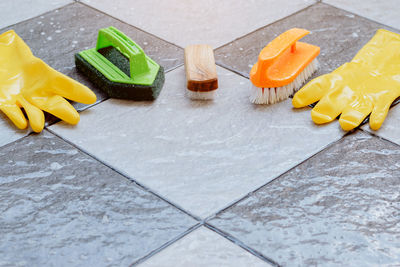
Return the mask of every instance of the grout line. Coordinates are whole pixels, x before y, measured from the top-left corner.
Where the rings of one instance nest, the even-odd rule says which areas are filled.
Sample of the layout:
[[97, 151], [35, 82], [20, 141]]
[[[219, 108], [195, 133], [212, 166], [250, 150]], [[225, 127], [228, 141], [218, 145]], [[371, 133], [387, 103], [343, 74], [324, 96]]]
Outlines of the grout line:
[[400, 144], [396, 143], [396, 142], [381, 136], [376, 133], [368, 131], [369, 130], [359, 129], [363, 132], [372, 136], [380, 139], [380, 140], [388, 142], [392, 144], [400, 147]]
[[240, 198], [232, 202], [224, 207], [214, 214], [211, 215], [204, 219], [204, 221], [208, 223], [208, 221], [209, 221], [233, 206], [246, 199], [260, 190], [264, 187], [267, 186], [272, 183], [276, 180], [279, 179], [299, 166], [309, 160], [315, 157], [316, 157], [331, 147], [337, 144], [343, 140], [343, 139], [349, 135], [351, 135], [357, 131], [358, 130], [354, 130], [349, 132], [348, 132], [338, 139], [326, 145], [316, 152], [310, 156], [293, 166], [277, 176], [266, 183], [247, 193], [247, 194]]
[[40, 14], [33, 17], [30, 17], [28, 18], [15, 23], [7, 26], [0, 29], [0, 32], [4, 30], [6, 28], [13, 27], [18, 24], [21, 23], [26, 22], [30, 20], [35, 19], [41, 16], [47, 15], [47, 14], [66, 7], [70, 5], [74, 5], [75, 4], [74, 0], [73, 2], [69, 3], [66, 4], [56, 8], [46, 11], [45, 12]]
[[201, 222], [191, 227], [184, 232], [167, 242], [161, 246], [159, 248], [155, 249], [146, 255], [139, 259], [134, 262], [130, 265], [128, 266], [134, 266], [144, 262], [156, 254], [160, 252], [168, 247], [174, 243], [178, 241], [194, 231], [202, 226]]
[[[85, 111], [106, 101], [113, 98], [106, 96], [106, 97], [93, 104], [84, 106], [82, 109], [77, 110], [79, 113]], [[57, 117], [53, 116], [57, 119], [56, 120], [52, 122], [45, 125], [45, 128], [49, 127], [61, 121], [63, 121]], [[174, 70], [184, 65], [185, 64], [181, 63], [176, 66], [172, 67], [164, 72], [166, 74], [169, 72]], [[97, 88], [99, 87], [93, 86], [95, 88], [101, 90], [101, 89]], [[94, 90], [90, 88], [92, 91]], [[75, 80], [78, 82], [80, 81]]]
[[278, 267], [279, 265], [271, 259], [265, 256], [261, 253], [254, 249], [248, 246], [238, 239], [223, 231], [212, 225], [208, 224], [204, 222], [200, 222], [190, 228], [184, 232], [167, 242], [158, 248], [152, 251], [146, 255], [134, 262], [129, 266], [134, 266], [144, 262], [163, 250], [170, 246], [176, 242], [182, 239], [196, 230], [204, 226], [205, 227], [228, 240], [248, 252], [264, 261], [268, 262], [268, 263]]
[[[247, 246], [241, 241], [210, 224], [205, 222], [216, 215], [221, 213], [235, 204], [243, 200], [263, 187], [271, 183], [305, 162], [321, 153], [327, 149], [338, 143], [347, 136], [355, 133], [357, 129], [347, 133], [337, 140], [327, 145], [314, 154], [296, 165], [255, 190], [249, 193], [245, 196], [219, 211], [214, 215], [203, 220], [191, 214], [182, 208], [159, 195], [127, 175], [117, 170], [110, 165], [97, 158], [93, 155], [77, 146], [73, 143], [63, 138], [47, 127], [59, 122], [58, 120], [46, 126], [46, 130], [77, 149], [87, 155], [126, 178], [137, 186], [171, 205], [199, 222], [182, 233], [133, 263], [132, 266], [139, 264], [147, 260], [153, 256], [202, 226], [204, 226], [222, 236], [243, 249], [264, 261], [265, 261], [275, 266], [280, 266], [275, 262], [261, 253]], [[104, 12], [77, 0], [73, 0], [73, 2], [30, 18], [26, 19], [5, 27], [6, 28], [11, 27], [17, 24], [42, 16], [55, 10], [59, 9], [78, 3], [98, 11], [121, 22], [163, 41], [182, 49], [179, 45], [174, 44], [128, 23], [112, 16]], [[326, 3], [321, 0], [317, 0], [317, 2], [306, 7], [298, 11], [255, 30], [215, 49], [216, 50], [221, 48], [233, 42], [243, 38], [257, 31], [303, 11], [312, 6], [320, 3], [331, 6], [337, 9], [342, 10], [373, 22], [395, 29], [395, 28], [382, 23], [359, 15], [344, 9]], [[359, 130], [363, 132], [400, 147], [400, 145], [376, 134], [360, 128]], [[217, 65], [248, 79], [244, 74], [237, 71], [222, 63], [217, 62]], [[36, 133], [30, 131], [30, 133], [1, 147], [6, 147], [20, 140]], [[84, 111], [104, 102], [110, 98], [108, 97], [92, 105], [86, 107], [79, 112]], [[164, 72], [167, 73], [172, 71], [184, 65], [185, 64], [181, 63]], [[367, 117], [360, 126], [368, 122], [368, 118]]]
[[[258, 187], [252, 191], [251, 191], [242, 197], [230, 203], [226, 206], [214, 214], [212, 214], [207, 217], [203, 220], [203, 222], [207, 222], [208, 221], [217, 215], [241, 201], [245, 199], [259, 190], [263, 187], [268, 185], [270, 183], [291, 171], [308, 160], [316, 156], [321, 153], [325, 150], [337, 143], [347, 136], [352, 134], [356, 132], [361, 126], [367, 122], [367, 120], [363, 120], [365, 121], [362, 123], [356, 128], [346, 133], [338, 139], [330, 143], [323, 147], [314, 154], [303, 160], [294, 166], [285, 171], [274, 178], [268, 182]], [[218, 63], [216, 64], [227, 70], [244, 77], [248, 79], [249, 78], [244, 76], [241, 73], [231, 69], [225, 65], [223, 64]], [[309, 107], [313, 108], [312, 106]]]
[[[382, 23], [357, 14], [352, 12], [335, 6], [331, 4], [326, 3], [321, 0], [317, 0], [317, 2], [306, 7], [298, 11], [283, 18], [261, 27], [251, 32], [221, 46], [213, 50], [217, 53], [216, 49], [217, 50], [223, 48], [234, 42], [238, 41], [258, 31], [268, 27], [283, 20], [295, 15], [306, 10], [311, 7], [317, 5], [326, 5], [336, 9], [339, 10], [352, 14], [360, 18], [365, 19], [378, 24], [383, 25], [390, 28], [394, 30], [398, 30], [397, 29], [390, 26]], [[235, 69], [234, 69], [228, 65], [227, 65], [222, 62], [216, 61], [216, 64], [229, 70], [235, 73], [248, 79], [249, 79], [248, 74]]]
[[[111, 98], [107, 96], [106, 98], [102, 99], [95, 103], [90, 105], [85, 106], [81, 109], [77, 110], [78, 113], [80, 113], [93, 107], [110, 99], [112, 99]], [[45, 129], [47, 129], [51, 126], [62, 121], [61, 119], [55, 116], [50, 113], [48, 114], [52, 115], [55, 119], [56, 120], [46, 125], [46, 121], [45, 124]], [[75, 106], [74, 109], [76, 110]], [[91, 90], [93, 91], [92, 88]], [[78, 80], [77, 82], [79, 82]]]
[[[179, 45], [166, 40], [147, 31], [129, 23], [112, 15], [107, 13], [104, 11], [92, 6], [88, 4], [77, 0], [77, 3], [79, 3], [85, 6], [93, 9], [97, 11], [115, 19], [125, 24], [129, 25], [133, 27], [154, 37], [166, 42], [179, 48], [184, 49], [184, 48]], [[282, 20], [301, 12], [309, 8], [314, 5], [318, 4], [319, 2], [318, 1], [314, 3], [284, 17], [274, 21], [270, 23], [260, 27], [246, 34], [236, 38], [233, 40], [219, 46], [213, 49], [214, 51], [228, 45], [233, 42], [243, 38], [259, 30], [269, 26]]]
[[[77, 2], [88, 7], [115, 19], [121, 22], [131, 26], [154, 37], [166, 42], [179, 48], [184, 49], [184, 48], [179, 45], [166, 40], [147, 31], [131, 24], [125, 21], [103, 11], [86, 3], [77, 0]], [[309, 8], [314, 5], [318, 4], [318, 1], [314, 3], [284, 17], [274, 21], [270, 23], [260, 27], [246, 34], [236, 38], [233, 40], [219, 46], [213, 49], [214, 51], [228, 45], [233, 42], [243, 38], [259, 30], [269, 26], [284, 19], [294, 15], [303, 11]]]
[[[55, 11], [66, 7], [78, 3], [87, 7], [88, 8], [95, 10], [120, 22], [136, 29], [152, 36], [158, 39], [176, 47], [180, 49], [182, 49], [181, 47], [160, 38], [139, 28], [136, 27], [110, 15], [102, 11], [92, 7], [88, 5], [77, 0], [73, 0], [73, 2], [67, 4], [56, 8], [45, 12], [38, 15], [18, 22], [5, 27], [1, 29], [0, 30], [10, 27], [12, 27], [20, 23], [35, 19], [39, 17]], [[78, 112], [81, 112], [91, 108], [111, 98], [107, 96], [107, 97], [91, 105], [86, 106], [82, 109], [78, 110]], [[185, 64], [181, 63], [171, 68], [170, 68], [164, 72], [165, 74], [178, 68], [184, 65]], [[56, 117], [56, 120], [44, 126], [47, 130], [47, 127], [51, 126], [61, 121], [60, 119]], [[17, 139], [10, 143], [12, 143], [27, 136], [23, 136], [23, 137]], [[4, 146], [7, 145], [6, 143]]]
[[195, 215], [194, 215], [187, 211], [182, 207], [161, 196], [161, 195], [155, 192], [148, 187], [139, 182], [132, 178], [127, 174], [104, 161], [98, 158], [94, 155], [68, 140], [59, 135], [52, 130], [47, 128], [45, 130], [56, 136], [70, 145], [74, 147], [80, 151], [81, 152], [85, 154], [114, 171], [128, 180], [132, 182], [140, 188], [154, 195], [160, 199], [168, 203], [169, 204], [195, 220], [199, 222], [203, 220], [201, 219]]
[[184, 66], [184, 65], [183, 61], [182, 63], [180, 63], [177, 65], [173, 67], [172, 67], [166, 71], [164, 72], [167, 73], [176, 69], [182, 66]]
[[381, 22], [375, 20], [364, 16], [360, 14], [355, 13], [344, 8], [340, 7], [334, 5], [321, 0], [320, 1], [320, 3], [334, 8], [340, 10], [347, 12], [357, 17], [365, 19], [371, 22], [385, 26], [390, 28], [398, 32], [400, 31], [400, 29], [395, 28], [392, 26], [390, 26]]
[[94, 10], [105, 15], [114, 19], [122, 23], [130, 26], [136, 29], [154, 37], [165, 42], [178, 48], [183, 49], [182, 47], [178, 45], [166, 40], [147, 31], [120, 19], [99, 9], [88, 4], [80, 1], [76, 2], [78, 3]]
[[270, 26], [283, 20], [295, 15], [308, 9], [312, 7], [313, 6], [318, 4], [318, 2], [316, 2], [299, 10], [284, 17], [269, 23], [254, 30], [250, 32], [224, 44], [214, 49], [214, 51], [215, 51], [229, 45], [231, 43], [235, 42], [248, 36], [262, 29]]
[[[17, 142], [31, 135], [37, 134], [39, 133], [36, 133], [32, 131], [27, 134], [18, 138], [17, 139], [5, 144], [1, 146], [0, 145], [0, 149], [2, 149], [10, 145], [14, 145]], [[9, 124], [10, 122], [14, 127], [14, 125], [10, 120]]]
[[[363, 131], [364, 131], [361, 127], [368, 123], [370, 118], [370, 114], [371, 115], [370, 113], [354, 130], [359, 129]], [[389, 108], [389, 111], [394, 107], [400, 103], [400, 97], [398, 97], [398, 98], [394, 100]], [[312, 109], [315, 105], [311, 104], [313, 105], [312, 107], [310, 106]], [[337, 119], [339, 118], [341, 114], [340, 114]]]
[[[231, 43], [238, 41], [241, 39], [245, 38], [250, 35], [264, 28], [266, 28], [272, 25], [290, 17], [296, 15], [301, 12], [305, 11], [313, 6], [318, 5], [326, 5], [331, 7], [354, 15], [360, 18], [362, 18], [375, 23], [388, 27], [393, 30], [400, 31], [400, 29], [398, 29], [383, 23], [355, 13], [351, 11], [338, 7], [328, 3], [324, 2], [321, 0], [317, 0], [317, 2], [306, 7], [287, 16], [275, 21], [268, 24], [248, 33], [229, 42], [218, 47], [213, 50], [217, 52], [216, 50], [221, 49], [227, 46]], [[244, 76], [242, 73], [238, 72], [238, 74]], [[220, 64], [222, 63], [217, 63]]]
[[249, 77], [248, 77], [243, 73], [235, 69], [230, 67], [230, 66], [225, 64], [221, 62], [218, 62], [217, 60], [216, 65], [217, 65], [225, 69], [234, 73], [243, 77], [247, 79], [249, 79]]
[[267, 262], [272, 265], [277, 267], [280, 266], [280, 265], [271, 259], [265, 256], [261, 253], [254, 249], [248, 246], [238, 239], [225, 232], [214, 226], [210, 224], [206, 223], [204, 226], [222, 236], [231, 242], [245, 250], [255, 256], [262, 260]]

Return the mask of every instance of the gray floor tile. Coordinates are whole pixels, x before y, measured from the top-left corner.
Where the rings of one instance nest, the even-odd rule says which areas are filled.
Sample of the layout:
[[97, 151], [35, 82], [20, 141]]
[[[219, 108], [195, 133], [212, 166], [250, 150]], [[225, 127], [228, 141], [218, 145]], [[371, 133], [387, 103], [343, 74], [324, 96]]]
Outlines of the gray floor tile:
[[10, 120], [0, 111], [0, 147], [7, 144], [12, 142], [29, 134], [31, 130], [29, 129], [21, 130], [14, 126]]
[[0, 18], [1, 16], [0, 24], [0, 28], [2, 28], [36, 16], [60, 7], [69, 3], [73, 2], [73, 0], [2, 0], [0, 3]]
[[313, 76], [314, 77], [330, 72], [346, 62], [351, 60], [357, 52], [374, 34], [377, 29], [384, 28], [394, 31], [390, 28], [328, 5], [319, 3], [312, 6], [296, 14], [256, 31], [221, 48], [216, 50], [216, 61], [221, 64], [232, 68], [243, 75], [249, 78], [249, 73], [252, 65], [257, 61], [258, 55], [262, 48], [277, 36], [288, 29], [295, 27], [304, 28], [313, 32], [301, 40], [319, 46], [322, 50], [318, 57], [321, 67]]
[[240, 0], [221, 0], [217, 1], [211, 0], [188, 0], [184, 1], [178, 0], [138, 0], [134, 1], [128, 0], [81, 0], [84, 2], [124, 21], [182, 47], [192, 44], [201, 44], [206, 43], [215, 48], [225, 44], [248, 33], [300, 10], [316, 2], [316, 0], [260, 0], [256, 1]]
[[116, 168], [192, 213], [203, 218], [210, 216], [301, 162], [343, 136], [344, 132], [335, 124], [320, 126], [316, 125], [310, 120], [310, 108], [293, 110], [290, 99], [273, 105], [255, 105], [249, 102], [248, 80], [223, 68], [217, 67], [219, 87], [214, 101], [193, 101], [185, 97], [185, 67], [180, 67], [166, 74], [166, 83], [157, 100], [153, 102], [136, 102], [111, 99], [81, 113], [81, 122], [76, 127], [60, 123], [51, 126], [51, 130]]
[[322, 0], [325, 2], [346, 10], [350, 11], [365, 17], [372, 19], [395, 28], [400, 29], [400, 21], [399, 10], [398, 6], [399, 2], [396, 0], [387, 0], [383, 1], [369, 0]]
[[397, 266], [400, 261], [400, 147], [365, 133], [359, 132], [349, 136], [262, 188], [254, 194], [218, 215], [211, 223], [215, 226], [232, 235], [266, 256], [285, 266]]
[[172, 244], [143, 263], [138, 266], [143, 267], [187, 267], [191, 266], [200, 267], [217, 267], [221, 266], [238, 267], [248, 266], [255, 267], [272, 267], [269, 263], [265, 262], [241, 248], [232, 242], [229, 241], [220, 235], [204, 227], [202, 227], [190, 233], [181, 239]]
[[[150, 57], [165, 67], [166, 71], [183, 63], [183, 50], [175, 46], [161, 40], [136, 28], [121, 22], [113, 18], [84, 5], [79, 3], [75, 3], [35, 18], [1, 30], [3, 32], [12, 28], [19, 34], [30, 47], [34, 55], [42, 59], [52, 67], [61, 72], [90, 87], [98, 97], [98, 101], [105, 99], [106, 95], [101, 91], [93, 86], [84, 76], [76, 72], [74, 60], [74, 54], [85, 49], [95, 47], [97, 39], [98, 29], [110, 26], [115, 26], [140, 45]], [[73, 105], [79, 110], [85, 109], [87, 105], [77, 103]]]
[[51, 134], [45, 132], [40, 135], [32, 135], [0, 149], [0, 266], [126, 266], [172, 239], [196, 223], [193, 219], [148, 192], [143, 190], [122, 176], [108, 168]]

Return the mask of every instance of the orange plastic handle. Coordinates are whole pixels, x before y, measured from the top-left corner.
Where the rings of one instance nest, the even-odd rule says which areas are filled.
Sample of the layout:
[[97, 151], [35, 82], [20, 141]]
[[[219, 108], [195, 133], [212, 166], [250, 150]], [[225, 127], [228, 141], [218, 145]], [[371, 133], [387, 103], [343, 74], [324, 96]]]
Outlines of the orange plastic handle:
[[[288, 49], [291, 48], [289, 53], [294, 54], [296, 51], [296, 44], [298, 40], [310, 33], [310, 32], [304, 29], [294, 28], [283, 33], [273, 40], [265, 47], [261, 51], [259, 55], [258, 61], [253, 67], [250, 73], [250, 78], [253, 84], [258, 87], [270, 87], [281, 86], [289, 82], [294, 79], [296, 73], [291, 73], [285, 78], [278, 81], [271, 77], [268, 77], [267, 73], [269, 68], [282, 57], [281, 61], [288, 56]], [[303, 43], [298, 43], [304, 53], [305, 50], [314, 50], [313, 46]], [[279, 61], [279, 65], [283, 74], [291, 67], [286, 65]], [[295, 60], [300, 61], [305, 59], [302, 57]], [[316, 56], [319, 52], [319, 49], [316, 54]], [[305, 66], [307, 64], [301, 64]]]
[[295, 52], [296, 42], [308, 34], [310, 32], [304, 29], [294, 28], [285, 32], [270, 42], [267, 46], [263, 48], [259, 55], [259, 62], [262, 61], [272, 64], [274, 60], [278, 58], [291, 46], [291, 53]]

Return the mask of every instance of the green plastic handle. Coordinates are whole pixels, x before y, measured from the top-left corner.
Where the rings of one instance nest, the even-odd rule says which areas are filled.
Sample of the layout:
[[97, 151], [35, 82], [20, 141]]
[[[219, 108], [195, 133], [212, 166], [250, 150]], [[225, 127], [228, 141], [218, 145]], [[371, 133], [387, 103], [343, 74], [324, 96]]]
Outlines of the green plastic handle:
[[123, 33], [114, 27], [110, 26], [111, 27], [101, 29], [99, 30], [96, 48], [96, 52], [100, 49], [105, 48], [111, 46], [115, 48], [121, 52], [125, 56], [129, 59], [130, 63], [130, 74], [131, 78], [149, 71], [149, 67], [147, 63], [146, 56], [143, 50], [134, 42], [130, 39]]
[[[120, 31], [113, 27], [110, 27], [99, 30], [98, 38], [96, 48], [93, 48], [79, 52], [79, 54], [84, 60], [95, 68], [105, 76], [110, 81], [119, 83], [143, 85], [151, 85], [157, 76], [160, 66], [158, 64], [145, 54], [141, 47]], [[104, 48], [111, 46], [118, 50], [129, 59], [130, 69], [130, 77], [121, 70], [101, 54], [97, 50]]]

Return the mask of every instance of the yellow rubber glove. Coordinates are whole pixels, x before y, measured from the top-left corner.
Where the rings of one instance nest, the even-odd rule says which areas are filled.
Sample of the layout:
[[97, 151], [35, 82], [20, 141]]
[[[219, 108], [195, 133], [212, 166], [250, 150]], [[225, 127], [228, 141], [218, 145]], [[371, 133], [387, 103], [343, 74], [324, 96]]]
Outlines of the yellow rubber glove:
[[343, 130], [348, 131], [353, 129], [362, 123], [363, 120], [370, 114], [370, 125], [371, 129], [376, 130], [380, 128], [387, 115], [389, 109], [393, 101], [400, 96], [400, 35], [386, 30], [380, 29], [374, 36], [357, 54], [350, 62], [343, 65], [331, 73], [323, 75], [312, 80], [295, 94], [292, 102], [294, 107], [298, 108], [306, 106], [320, 100], [311, 112], [312, 120], [317, 124], [321, 124], [333, 121], [337, 116], [341, 114], [339, 122]]
[[21, 110], [23, 107], [28, 117], [32, 130], [39, 133], [44, 127], [44, 115], [42, 110], [50, 113], [71, 124], [77, 124], [79, 121], [79, 115], [70, 103], [62, 97], [86, 104], [93, 104], [96, 100], [96, 96], [90, 89], [53, 69], [41, 60], [33, 55], [30, 49], [20, 37], [12, 30], [10, 30], [0, 35], [0, 110], [4, 112], [18, 128], [23, 129], [27, 127], [27, 121]]

